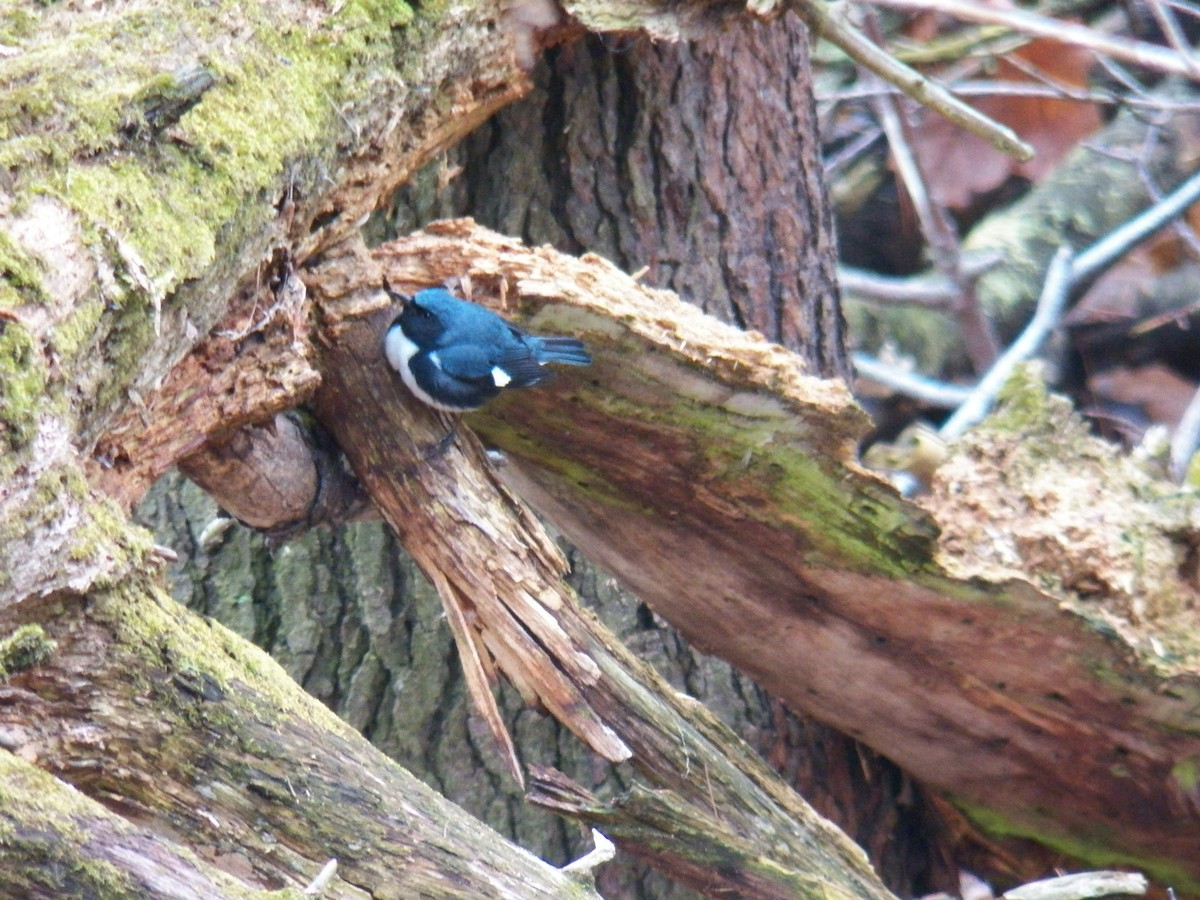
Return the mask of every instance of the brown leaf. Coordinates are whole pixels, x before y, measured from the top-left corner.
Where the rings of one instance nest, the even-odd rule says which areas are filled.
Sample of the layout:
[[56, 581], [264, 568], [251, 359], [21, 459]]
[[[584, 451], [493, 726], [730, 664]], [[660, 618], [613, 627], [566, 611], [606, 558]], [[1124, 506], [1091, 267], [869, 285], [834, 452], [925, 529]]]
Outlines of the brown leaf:
[[[1014, 130], [1037, 150], [1033, 160], [1022, 163], [1008, 157], [985, 142], [939, 116], [928, 115], [913, 135], [914, 150], [922, 164], [933, 199], [954, 210], [968, 208], [974, 196], [996, 188], [1013, 173], [1036, 182], [1055, 167], [1078, 142], [1099, 127], [1102, 119], [1094, 103], [1058, 98], [993, 95], [970, 101], [981, 112]], [[1042, 84], [1024, 69], [1034, 69], [1053, 82], [1072, 87], [1086, 86], [1090, 55], [1086, 50], [1048, 39], [1034, 39], [1010, 55], [1020, 60], [1020, 66], [1003, 57], [998, 60], [997, 80], [1019, 84]]]

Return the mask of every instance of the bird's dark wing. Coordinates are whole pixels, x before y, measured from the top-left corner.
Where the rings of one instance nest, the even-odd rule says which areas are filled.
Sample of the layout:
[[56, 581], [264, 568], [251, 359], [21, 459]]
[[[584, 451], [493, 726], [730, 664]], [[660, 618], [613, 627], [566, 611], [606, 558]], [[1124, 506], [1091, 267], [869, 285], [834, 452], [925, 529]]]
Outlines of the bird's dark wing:
[[436, 354], [442, 370], [453, 377], [478, 383], [485, 383], [497, 387], [527, 387], [539, 384], [551, 378], [553, 373], [540, 364], [534, 347], [528, 342], [533, 340], [513, 327], [503, 342], [493, 339], [492, 343], [463, 343], [437, 349]]
[[460, 344], [455, 346], [439, 348], [429, 356], [436, 356], [438, 367], [448, 375], [461, 380], [476, 382], [485, 382], [494, 386], [493, 370], [496, 364], [491, 353], [487, 347], [470, 344]]
[[541, 365], [533, 354], [526, 347], [519, 350], [512, 350], [506, 354], [500, 356], [496, 361], [496, 365], [507, 373], [510, 379], [509, 387], [527, 387], [536, 385], [548, 380], [553, 376], [552, 372]]

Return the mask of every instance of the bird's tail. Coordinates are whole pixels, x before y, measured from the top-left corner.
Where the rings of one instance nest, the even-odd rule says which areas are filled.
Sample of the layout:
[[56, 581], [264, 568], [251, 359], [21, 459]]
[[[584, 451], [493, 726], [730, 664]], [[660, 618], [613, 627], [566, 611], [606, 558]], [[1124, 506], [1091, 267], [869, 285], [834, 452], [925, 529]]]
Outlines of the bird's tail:
[[592, 358], [581, 341], [568, 337], [539, 337], [538, 342], [538, 360], [540, 364], [555, 363], [583, 366], [591, 363]]

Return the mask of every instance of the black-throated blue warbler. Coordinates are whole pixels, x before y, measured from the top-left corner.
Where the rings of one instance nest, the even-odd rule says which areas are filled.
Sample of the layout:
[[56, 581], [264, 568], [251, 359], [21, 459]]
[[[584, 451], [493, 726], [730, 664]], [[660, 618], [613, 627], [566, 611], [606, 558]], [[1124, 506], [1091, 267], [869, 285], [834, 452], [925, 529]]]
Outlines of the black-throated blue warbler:
[[588, 365], [592, 358], [580, 341], [570, 337], [533, 335], [483, 307], [456, 297], [442, 288], [431, 288], [403, 298], [405, 306], [388, 330], [385, 340], [386, 358], [416, 397], [434, 408], [454, 412], [475, 410], [507, 388], [535, 386], [553, 377], [546, 364]]

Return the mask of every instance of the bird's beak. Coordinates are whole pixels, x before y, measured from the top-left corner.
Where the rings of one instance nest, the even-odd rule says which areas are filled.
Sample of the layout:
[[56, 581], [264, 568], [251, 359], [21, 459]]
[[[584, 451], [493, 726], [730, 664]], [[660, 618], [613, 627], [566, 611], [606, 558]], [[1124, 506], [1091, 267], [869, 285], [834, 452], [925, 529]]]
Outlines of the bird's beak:
[[407, 295], [393, 289], [385, 279], [383, 285], [383, 289], [390, 299], [401, 304], [402, 307], [407, 305], [412, 299], [412, 295]]

